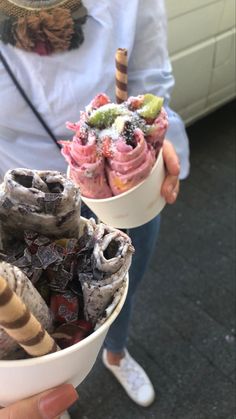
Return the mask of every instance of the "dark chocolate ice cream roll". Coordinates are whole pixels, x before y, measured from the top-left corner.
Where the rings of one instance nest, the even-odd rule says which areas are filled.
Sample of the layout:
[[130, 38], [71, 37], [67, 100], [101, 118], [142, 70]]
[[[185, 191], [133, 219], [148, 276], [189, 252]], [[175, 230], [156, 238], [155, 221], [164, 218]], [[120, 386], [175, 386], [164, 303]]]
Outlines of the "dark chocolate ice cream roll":
[[80, 194], [78, 189], [71, 180], [67, 179], [62, 173], [54, 171], [40, 171], [18, 168], [20, 169], [9, 170], [5, 175], [4, 180], [0, 187], [0, 218], [3, 232], [13, 235], [21, 236], [25, 230], [31, 230], [46, 236], [59, 238], [64, 237], [77, 237], [79, 229], [80, 209], [81, 201]]

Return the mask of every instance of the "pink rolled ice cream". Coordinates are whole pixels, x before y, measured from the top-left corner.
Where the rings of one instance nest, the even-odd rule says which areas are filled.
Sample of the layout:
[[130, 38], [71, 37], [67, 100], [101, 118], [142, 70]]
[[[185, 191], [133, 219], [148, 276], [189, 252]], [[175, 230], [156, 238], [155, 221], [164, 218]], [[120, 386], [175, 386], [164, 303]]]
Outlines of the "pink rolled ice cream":
[[104, 93], [96, 96], [81, 114], [80, 120], [74, 124], [68, 123], [67, 127], [75, 131], [72, 142], [62, 141], [62, 153], [69, 165], [70, 178], [80, 187], [82, 196], [96, 199], [116, 196], [129, 190], [148, 177], [154, 165], [163, 143], [168, 125], [168, 117], [163, 105], [163, 99], [152, 94], [140, 95], [136, 97], [129, 97], [127, 101], [120, 104], [111, 103], [110, 99]]
[[72, 142], [64, 141], [66, 142], [61, 142], [63, 146], [62, 153], [69, 164], [70, 168], [70, 177], [74, 182], [76, 184], [80, 186], [81, 194], [87, 197], [94, 198], [106, 198], [112, 196], [112, 194], [107, 182], [105, 174], [105, 163], [103, 155], [97, 153], [96, 139], [93, 133], [89, 133], [86, 139], [86, 143], [77, 133]]
[[117, 195], [130, 189], [138, 184], [147, 177], [151, 170], [155, 161], [155, 153], [153, 147], [150, 147], [145, 140], [143, 133], [138, 127], [134, 132], [134, 136], [133, 140], [136, 144], [134, 148], [126, 143], [123, 139], [119, 139], [115, 144], [115, 151], [109, 159], [108, 157], [108, 163], [106, 167], [109, 185], [110, 185], [113, 195]]

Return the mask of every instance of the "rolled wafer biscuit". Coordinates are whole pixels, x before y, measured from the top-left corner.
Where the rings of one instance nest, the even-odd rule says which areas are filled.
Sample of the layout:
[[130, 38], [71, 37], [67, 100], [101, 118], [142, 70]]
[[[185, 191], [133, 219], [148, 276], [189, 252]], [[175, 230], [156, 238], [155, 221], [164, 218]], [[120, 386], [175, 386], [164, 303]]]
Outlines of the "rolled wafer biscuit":
[[6, 279], [0, 276], [0, 325], [7, 333], [11, 337], [31, 356], [42, 356], [57, 351], [57, 346], [55, 342], [22, 301], [10, 287], [7, 282]]
[[119, 104], [127, 100], [128, 96], [128, 78], [127, 73], [128, 69], [127, 58], [127, 50], [123, 48], [118, 48], [116, 52], [115, 60], [116, 68], [116, 100], [118, 104]]
[[[10, 288], [15, 292], [38, 320], [43, 327], [50, 333], [53, 327], [53, 320], [51, 312], [46, 303], [27, 276], [17, 267], [5, 262], [0, 262], [0, 276], [5, 278]], [[19, 356], [22, 357], [24, 356], [23, 350], [4, 330], [0, 325], [0, 359], [12, 359]]]

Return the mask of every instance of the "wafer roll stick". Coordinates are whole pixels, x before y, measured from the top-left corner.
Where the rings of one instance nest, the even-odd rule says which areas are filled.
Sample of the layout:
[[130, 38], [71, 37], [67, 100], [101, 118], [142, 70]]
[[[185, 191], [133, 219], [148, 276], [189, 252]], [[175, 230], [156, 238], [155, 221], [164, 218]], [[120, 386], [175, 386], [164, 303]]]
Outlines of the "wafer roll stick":
[[[17, 267], [5, 262], [0, 262], [0, 276], [4, 278], [7, 282], [12, 291], [14, 291], [21, 300], [44, 328], [50, 333], [53, 327], [53, 321], [52, 314], [46, 303], [42, 297], [27, 276]], [[18, 343], [8, 335], [0, 325], [0, 359], [12, 359], [15, 357], [22, 356], [23, 349], [19, 347]]]
[[127, 100], [128, 96], [128, 85], [127, 87], [128, 82], [127, 71], [128, 71], [127, 56], [127, 51], [126, 49], [119, 48], [116, 52], [115, 60], [116, 64], [116, 100], [118, 104], [123, 102]]
[[26, 306], [16, 294], [9, 286], [6, 280], [0, 275], [0, 325], [5, 331], [11, 337], [31, 356], [42, 356], [57, 351], [58, 348], [55, 342], [29, 310]]

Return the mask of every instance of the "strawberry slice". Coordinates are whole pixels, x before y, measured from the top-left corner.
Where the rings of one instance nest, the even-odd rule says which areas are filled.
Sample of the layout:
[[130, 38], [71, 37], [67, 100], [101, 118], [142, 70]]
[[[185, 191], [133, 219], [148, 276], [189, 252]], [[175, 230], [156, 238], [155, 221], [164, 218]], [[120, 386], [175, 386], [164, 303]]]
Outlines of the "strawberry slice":
[[71, 291], [67, 290], [64, 294], [54, 294], [51, 296], [50, 305], [51, 310], [53, 314], [54, 320], [60, 324], [61, 324], [74, 321], [78, 319], [79, 306], [79, 302], [77, 296], [73, 293]]
[[61, 325], [57, 327], [52, 336], [56, 341], [60, 348], [63, 349], [72, 345], [79, 342], [89, 335], [93, 330], [93, 325], [89, 322], [84, 319], [80, 319], [76, 321], [68, 323], [61, 324]]
[[110, 99], [109, 98], [106, 94], [102, 93], [97, 95], [96, 95], [94, 99], [91, 102], [91, 107], [94, 109], [96, 109], [100, 107], [109, 103], [110, 103]]
[[108, 158], [112, 157], [113, 154], [111, 149], [112, 141], [110, 137], [109, 136], [105, 136], [104, 138], [103, 136], [102, 143], [102, 153], [104, 156], [104, 157]]
[[128, 105], [131, 110], [135, 110], [140, 108], [143, 104], [144, 100], [144, 95], [140, 95], [135, 97], [134, 96], [130, 96], [127, 101]]
[[78, 319], [75, 323], [79, 328], [83, 330], [86, 334], [91, 332], [93, 328], [93, 327], [92, 323], [84, 319]]

